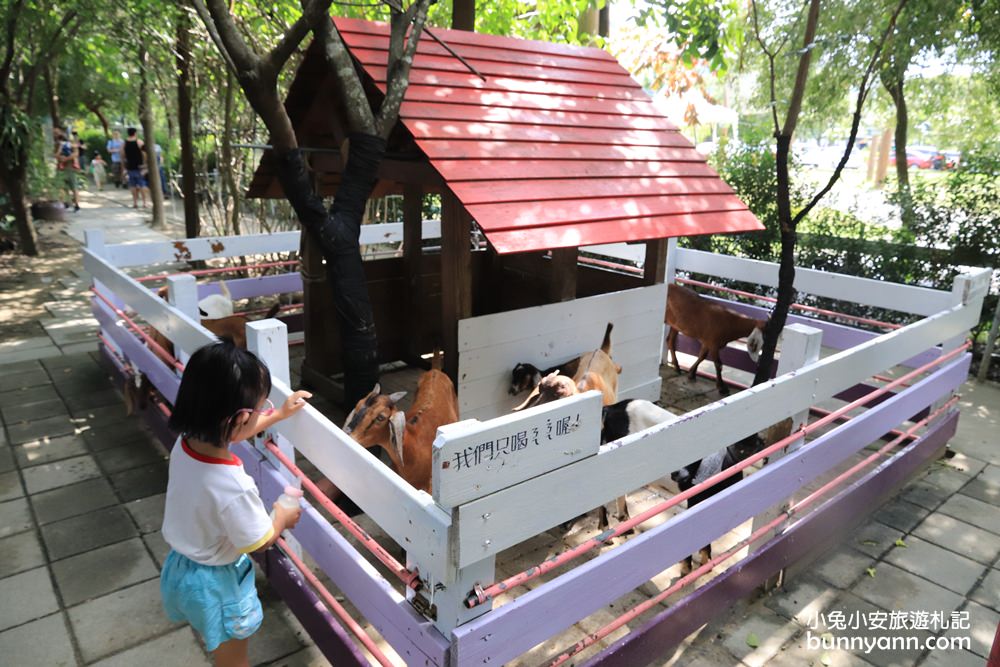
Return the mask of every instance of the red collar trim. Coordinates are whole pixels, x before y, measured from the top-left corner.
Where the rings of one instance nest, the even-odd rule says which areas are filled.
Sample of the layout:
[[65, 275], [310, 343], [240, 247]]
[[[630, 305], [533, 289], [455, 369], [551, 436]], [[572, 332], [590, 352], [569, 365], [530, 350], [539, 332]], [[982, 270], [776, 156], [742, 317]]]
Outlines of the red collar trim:
[[211, 457], [200, 453], [194, 450], [187, 444], [186, 440], [182, 438], [181, 441], [183, 451], [189, 456], [197, 461], [209, 464], [232, 465], [242, 466], [242, 460], [233, 453], [230, 453], [231, 459], [224, 459], [216, 457]]

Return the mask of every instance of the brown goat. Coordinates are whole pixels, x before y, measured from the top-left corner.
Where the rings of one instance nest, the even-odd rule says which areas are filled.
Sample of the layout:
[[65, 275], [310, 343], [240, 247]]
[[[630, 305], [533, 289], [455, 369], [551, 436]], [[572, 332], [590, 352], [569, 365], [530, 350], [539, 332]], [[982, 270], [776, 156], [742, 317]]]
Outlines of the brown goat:
[[714, 361], [716, 372], [716, 384], [721, 395], [729, 394], [729, 388], [722, 382], [720, 352], [730, 341], [747, 337], [747, 351], [753, 361], [757, 360], [763, 344], [763, 329], [767, 321], [750, 318], [708, 300], [687, 288], [674, 283], [669, 285], [665, 319], [670, 328], [667, 338], [667, 344], [675, 371], [681, 372], [676, 353], [677, 334], [681, 333], [698, 341], [701, 346], [698, 357], [689, 370], [689, 380], [694, 381], [699, 364], [707, 357]]
[[611, 359], [611, 334], [614, 323], [608, 323], [601, 348], [581, 355], [576, 371], [572, 378], [554, 372], [544, 377], [523, 403], [512, 410], [518, 411], [591, 390], [601, 391], [603, 405], [611, 405], [617, 401], [618, 376], [622, 369]]
[[395, 405], [407, 392], [382, 395], [378, 383], [370, 394], [360, 400], [345, 421], [344, 431], [365, 448], [381, 446], [388, 454], [398, 474], [416, 489], [430, 492], [432, 448], [438, 427], [459, 421], [457, 398], [453, 384], [449, 377], [440, 370], [440, 355], [436, 353], [432, 368], [421, 375], [409, 417]]

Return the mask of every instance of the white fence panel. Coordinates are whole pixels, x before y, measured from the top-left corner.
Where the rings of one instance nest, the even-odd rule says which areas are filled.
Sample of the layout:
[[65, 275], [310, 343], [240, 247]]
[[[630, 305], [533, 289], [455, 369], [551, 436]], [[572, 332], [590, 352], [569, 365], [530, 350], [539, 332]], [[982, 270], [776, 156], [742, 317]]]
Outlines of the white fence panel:
[[532, 363], [542, 370], [600, 347], [608, 321], [614, 324], [612, 335], [612, 357], [623, 369], [619, 379], [619, 397], [659, 399], [659, 368], [664, 330], [663, 320], [666, 300], [666, 285], [660, 284], [570, 301], [467, 319], [459, 322], [459, 397], [460, 413], [463, 418], [489, 419], [506, 413], [525, 398], [508, 395], [512, 368], [519, 362]]
[[442, 507], [453, 507], [597, 453], [600, 443], [602, 405], [600, 392], [593, 391], [484, 422], [468, 420], [441, 427], [434, 445], [432, 469], [434, 498]]

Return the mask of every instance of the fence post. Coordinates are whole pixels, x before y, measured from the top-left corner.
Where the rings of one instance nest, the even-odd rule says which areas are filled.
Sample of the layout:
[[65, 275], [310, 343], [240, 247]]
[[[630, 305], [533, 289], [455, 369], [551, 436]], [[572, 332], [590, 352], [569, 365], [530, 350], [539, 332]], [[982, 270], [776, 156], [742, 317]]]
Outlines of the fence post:
[[[796, 323], [785, 327], [782, 334], [780, 356], [776, 375], [781, 375], [807, 366], [819, 360], [821, 351], [822, 331], [810, 326]], [[787, 509], [790, 504], [788, 499], [753, 518], [751, 533], [770, 522]], [[795, 432], [807, 421], [809, 412], [808, 408], [791, 416], [792, 422], [790, 432]], [[790, 452], [802, 446], [805, 441], [800, 441], [767, 457], [769, 465]], [[769, 590], [778, 585], [783, 575], [783, 570], [761, 584], [764, 590]], [[758, 550], [771, 538], [767, 535], [750, 544], [750, 554]], [[814, 393], [812, 399], [817, 399]]]
[[[258, 357], [269, 369], [272, 379], [282, 383], [287, 387], [291, 387], [290, 376], [287, 324], [276, 319], [269, 319], [246, 323], [247, 349]], [[290, 485], [300, 487], [300, 481], [263, 445], [268, 438], [273, 440], [281, 452], [293, 462], [295, 461], [295, 450], [291, 442], [275, 433], [265, 432], [257, 436], [251, 444], [280, 472]], [[301, 544], [287, 531], [284, 537], [291, 550], [298, 556], [302, 556]], [[279, 406], [277, 399], [271, 398], [274, 403]]]
[[[197, 282], [194, 276], [187, 274], [167, 277], [167, 301], [176, 308], [196, 322], [200, 322], [200, 314], [198, 304]], [[194, 350], [188, 351], [182, 349], [175, 344], [175, 356], [182, 364], [186, 364]]]

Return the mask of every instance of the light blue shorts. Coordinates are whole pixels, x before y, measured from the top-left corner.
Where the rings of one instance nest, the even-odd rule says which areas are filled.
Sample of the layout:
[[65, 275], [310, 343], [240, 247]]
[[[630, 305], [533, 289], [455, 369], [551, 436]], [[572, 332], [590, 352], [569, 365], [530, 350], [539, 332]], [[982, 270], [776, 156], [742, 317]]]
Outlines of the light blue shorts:
[[212, 652], [222, 643], [234, 639], [246, 639], [259, 629], [263, 619], [262, 607], [256, 591], [253, 563], [245, 554], [232, 564], [220, 566], [202, 565], [172, 550], [166, 558], [161, 574], [161, 594], [165, 611], [172, 621], [186, 621], [202, 636], [207, 651]]

